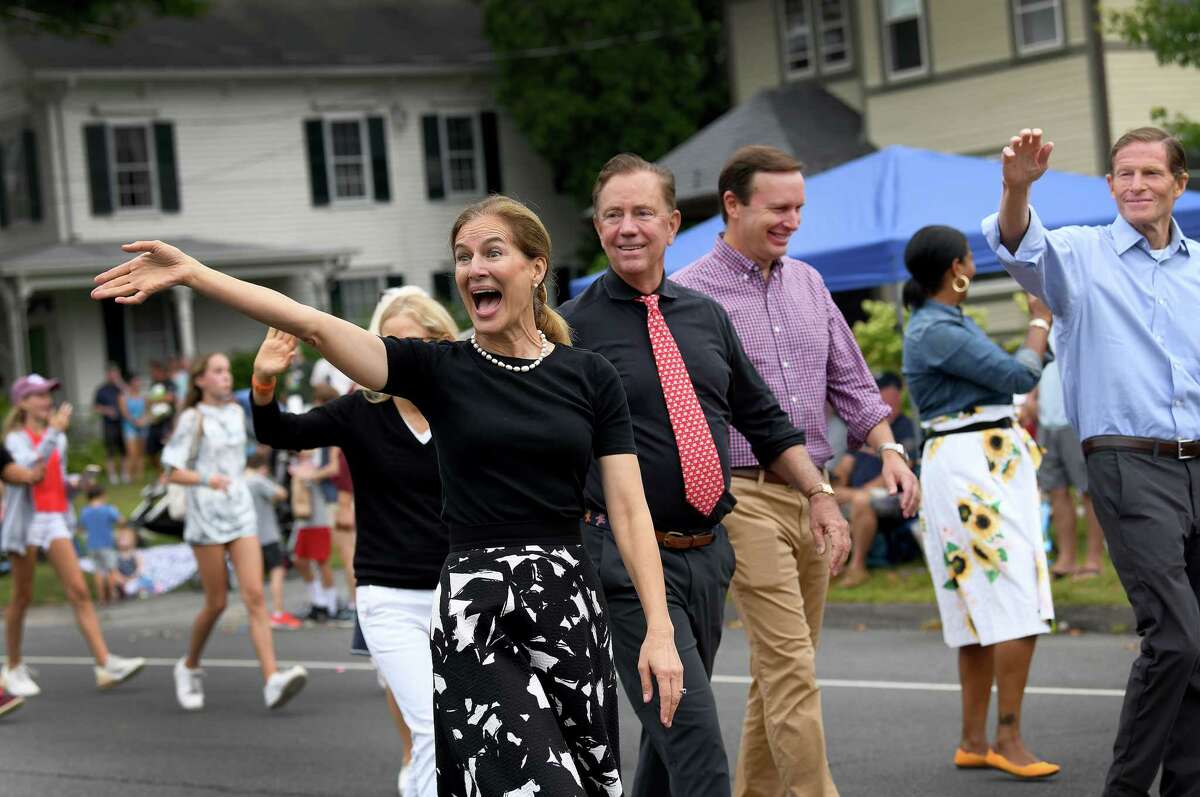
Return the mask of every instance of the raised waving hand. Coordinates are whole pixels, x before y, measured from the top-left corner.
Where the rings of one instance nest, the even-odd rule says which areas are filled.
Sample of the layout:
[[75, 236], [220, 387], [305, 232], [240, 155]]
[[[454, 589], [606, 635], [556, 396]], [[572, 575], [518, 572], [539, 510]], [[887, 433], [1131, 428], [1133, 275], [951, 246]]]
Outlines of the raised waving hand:
[[1043, 132], [1040, 128], [1026, 129], [1011, 138], [1009, 144], [1003, 148], [1001, 157], [1004, 186], [1011, 188], [1029, 187], [1047, 171], [1050, 156], [1054, 147], [1053, 142], [1043, 143]]

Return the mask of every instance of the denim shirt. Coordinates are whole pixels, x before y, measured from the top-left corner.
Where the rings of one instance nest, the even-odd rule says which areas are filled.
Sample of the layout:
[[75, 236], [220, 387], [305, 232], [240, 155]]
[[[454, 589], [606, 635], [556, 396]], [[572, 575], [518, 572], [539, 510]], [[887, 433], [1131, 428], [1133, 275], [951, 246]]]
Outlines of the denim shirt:
[[928, 300], [912, 313], [905, 332], [903, 350], [903, 374], [922, 421], [980, 406], [1012, 404], [1014, 394], [1027, 393], [1038, 384], [1044, 362], [1035, 352], [1023, 346], [1012, 356], [990, 339], [982, 329], [959, 308]]

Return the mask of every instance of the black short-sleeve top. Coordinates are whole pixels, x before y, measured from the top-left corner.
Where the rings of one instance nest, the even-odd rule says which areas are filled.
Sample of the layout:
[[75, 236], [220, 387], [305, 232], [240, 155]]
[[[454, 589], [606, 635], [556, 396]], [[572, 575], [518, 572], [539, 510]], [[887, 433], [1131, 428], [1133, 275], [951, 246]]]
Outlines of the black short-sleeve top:
[[[561, 536], [562, 529], [573, 528], [576, 536], [584, 508], [584, 489], [592, 457], [636, 453], [626, 396], [616, 369], [600, 355], [560, 344], [529, 372], [509, 371], [483, 359], [469, 342], [432, 342], [384, 337], [388, 360], [388, 377], [384, 392], [411, 400], [429, 421], [437, 450], [443, 490], [443, 517], [450, 529], [452, 547], [461, 547], [466, 540], [487, 540], [491, 528], [498, 544], [539, 536], [538, 527], [545, 528], [550, 536]], [[498, 360], [517, 366], [532, 364], [530, 360], [497, 356]]]

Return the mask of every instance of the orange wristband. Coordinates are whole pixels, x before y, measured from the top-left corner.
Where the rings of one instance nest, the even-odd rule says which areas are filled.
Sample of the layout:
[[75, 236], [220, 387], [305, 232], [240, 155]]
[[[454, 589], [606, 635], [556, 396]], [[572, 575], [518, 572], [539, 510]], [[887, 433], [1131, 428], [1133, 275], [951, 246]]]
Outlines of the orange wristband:
[[252, 374], [251, 384], [254, 391], [258, 392], [271, 394], [275, 393], [277, 381], [275, 377], [271, 377], [270, 381], [266, 383], [259, 382]]

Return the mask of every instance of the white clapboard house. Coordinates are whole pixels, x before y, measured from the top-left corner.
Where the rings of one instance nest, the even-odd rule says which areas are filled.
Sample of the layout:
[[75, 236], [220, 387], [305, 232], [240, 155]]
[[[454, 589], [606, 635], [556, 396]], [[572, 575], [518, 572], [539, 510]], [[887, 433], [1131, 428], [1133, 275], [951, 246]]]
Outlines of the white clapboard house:
[[64, 379], [67, 397], [86, 406], [108, 360], [143, 373], [150, 361], [179, 353], [254, 350], [262, 328], [183, 289], [133, 310], [87, 297], [93, 274], [121, 261], [120, 242], [154, 238], [171, 241], [213, 266], [362, 322], [385, 286], [416, 283], [448, 299], [453, 293], [448, 237], [451, 222], [465, 205], [498, 190], [519, 197], [542, 213], [559, 253], [572, 253], [583, 230], [577, 209], [555, 190], [552, 174], [494, 102], [491, 61], [476, 4], [458, 1], [399, 3], [367, 0], [215, 0], [200, 18], [156, 18], [105, 40], [39, 35], [0, 17], [0, 382], [32, 369]]

